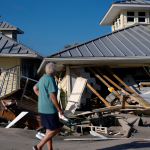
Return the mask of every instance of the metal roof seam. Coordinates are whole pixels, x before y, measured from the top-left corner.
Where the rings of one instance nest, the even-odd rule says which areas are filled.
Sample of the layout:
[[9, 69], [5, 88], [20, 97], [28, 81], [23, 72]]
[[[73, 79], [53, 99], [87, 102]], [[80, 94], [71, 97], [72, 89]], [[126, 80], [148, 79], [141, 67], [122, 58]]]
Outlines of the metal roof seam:
[[[150, 35], [145, 32], [139, 28], [138, 28], [140, 31], [144, 33], [150, 37]], [[148, 39], [139, 34], [139, 35], [145, 39], [146, 41], [150, 42]], [[137, 28], [137, 27], [136, 26], [136, 28]]]
[[14, 45], [15, 44], [13, 44], [8, 52], [9, 53], [10, 53]]
[[99, 41], [103, 44], [104, 48], [105, 46], [107, 50], [108, 48], [108, 51], [113, 55], [111, 56], [115, 56], [112, 52], [101, 39], [99, 37]]
[[[143, 36], [140, 35], [142, 34], [140, 34], [134, 30], [130, 28], [130, 30], [131, 30], [137, 34], [139, 35], [139, 36], [145, 39]], [[136, 38], [144, 47], [150, 51], [150, 49], [146, 46], [140, 41]], [[134, 36], [133, 36], [134, 38], [136, 37]], [[149, 42], [149, 41], [148, 40], [148, 42]]]
[[20, 47], [17, 53], [19, 53], [21, 51], [21, 47]]
[[[144, 44], [143, 45], [140, 41], [127, 31], [125, 29], [125, 33], [126, 32], [136, 40], [145, 47]], [[145, 54], [144, 54], [144, 55], [148, 56]]]
[[131, 53], [135, 56], [137, 56], [135, 54], [126, 47], [118, 37], [117, 38], [115, 34], [113, 34], [114, 37], [119, 41], [120, 41], [121, 44]]
[[[130, 40], [127, 40], [129, 39], [125, 37], [127, 36], [124, 36], [121, 32], [117, 32], [122, 36], [132, 45], [138, 50], [139, 50], [139, 52], [146, 56], [136, 45], [135, 47], [135, 43], [134, 45]], [[124, 29], [124, 31], [125, 31], [125, 30]], [[137, 55], [136, 54], [136, 56], [137, 56]]]
[[8, 41], [7, 39], [5, 43], [3, 46], [0, 51], [1, 52], [3, 50], [6, 45]]
[[71, 57], [72, 57], [72, 53], [71, 55], [70, 51], [68, 51]]
[[93, 40], [92, 43], [99, 53], [103, 56], [104, 56], [104, 55], [96, 45]]
[[94, 56], [87, 46], [84, 44], [84, 46], [90, 53], [93, 58]]
[[78, 48], [77, 46], [76, 48], [80, 54], [81, 56], [82, 58], [83, 56], [79, 49]]
[[[144, 26], [140, 25], [140, 26], [149, 31], [150, 31], [150, 29], [149, 29]], [[145, 33], [143, 29], [142, 31], [139, 27], [140, 30], [149, 36], [150, 36], [146, 31]]]
[[121, 52], [119, 53], [122, 53], [125, 57], [126, 55], [116, 46], [108, 36], [106, 36], [109, 41], [111, 42], [114, 47], [116, 47], [117, 50]]

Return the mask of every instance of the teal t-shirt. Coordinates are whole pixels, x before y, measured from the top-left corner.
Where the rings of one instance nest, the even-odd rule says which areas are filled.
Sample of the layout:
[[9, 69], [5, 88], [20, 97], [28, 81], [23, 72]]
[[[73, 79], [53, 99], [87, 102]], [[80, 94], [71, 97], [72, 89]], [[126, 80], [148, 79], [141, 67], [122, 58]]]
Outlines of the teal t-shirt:
[[52, 76], [45, 74], [40, 78], [40, 79], [38, 83], [35, 85], [39, 90], [38, 105], [38, 110], [40, 113], [47, 114], [53, 114], [58, 112], [51, 99], [49, 95], [51, 93], [55, 93], [55, 94], [57, 98], [58, 88], [56, 84], [55, 80]]

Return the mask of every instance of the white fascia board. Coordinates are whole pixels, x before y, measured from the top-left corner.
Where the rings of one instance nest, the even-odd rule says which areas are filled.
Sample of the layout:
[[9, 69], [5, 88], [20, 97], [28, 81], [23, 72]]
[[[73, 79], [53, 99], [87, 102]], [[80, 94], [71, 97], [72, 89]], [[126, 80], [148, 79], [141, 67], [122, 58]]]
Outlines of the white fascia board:
[[44, 60], [44, 62], [53, 61], [57, 62], [62, 61], [86, 61], [84, 60], [89, 61], [100, 61], [101, 60], [102, 61], [111, 60], [109, 61], [114, 60], [150, 60], [150, 56], [146, 56], [144, 57], [140, 56], [137, 56], [133, 57], [81, 57], [71, 58], [73, 57], [67, 58], [44, 58], [43, 62]]
[[0, 28], [0, 30], [17, 30], [17, 28]]
[[104, 62], [109, 61], [107, 62], [114, 61], [118, 61], [118, 63], [121, 61], [127, 61], [125, 62], [134, 61], [138, 61], [140, 64], [140, 61], [145, 61], [146, 63], [146, 61], [150, 62], [150, 56], [142, 57], [138, 57], [139, 56], [135, 57], [81, 57], [71, 58], [73, 57], [67, 58], [44, 58], [44, 59], [41, 64], [37, 72], [38, 75], [44, 66], [45, 68], [45, 64], [49, 62], [59, 62], [63, 61], [64, 63], [64, 61], [70, 63], [68, 62], [79, 61], [84, 61], [88, 62], [89, 61], [93, 61], [93, 63], [97, 61], [100, 61], [101, 63]]
[[22, 58], [26, 57], [31, 58], [38, 58], [38, 55], [34, 54], [8, 54], [0, 53], [0, 57], [18, 57]]
[[[129, 10], [137, 10], [135, 9], [141, 10], [145, 9], [148, 10], [150, 9], [150, 5], [146, 5], [142, 4], [143, 5], [137, 4], [112, 4], [112, 5], [104, 16], [100, 22], [100, 25], [112, 25], [112, 21], [116, 18], [113, 17], [116, 17], [120, 11], [124, 9]], [[106, 18], [109, 18], [110, 23], [109, 21], [109, 23], [105, 23]], [[112, 11], [116, 11], [115, 13]]]

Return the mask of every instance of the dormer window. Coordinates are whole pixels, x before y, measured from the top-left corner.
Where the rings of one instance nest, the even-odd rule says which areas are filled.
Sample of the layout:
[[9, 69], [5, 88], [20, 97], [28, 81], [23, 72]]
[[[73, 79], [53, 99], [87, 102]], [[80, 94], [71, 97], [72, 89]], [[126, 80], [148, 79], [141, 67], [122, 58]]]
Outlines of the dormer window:
[[146, 12], [138, 12], [138, 22], [141, 23], [146, 23]]
[[127, 12], [127, 22], [134, 22], [134, 17], [135, 19], [134, 15], [135, 16], [134, 12]]

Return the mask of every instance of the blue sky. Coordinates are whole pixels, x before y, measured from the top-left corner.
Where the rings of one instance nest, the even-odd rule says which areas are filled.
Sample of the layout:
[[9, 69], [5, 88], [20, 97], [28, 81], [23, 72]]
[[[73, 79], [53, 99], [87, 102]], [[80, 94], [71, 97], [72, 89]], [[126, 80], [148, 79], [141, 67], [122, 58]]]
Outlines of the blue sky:
[[55, 52], [59, 50], [63, 49], [64, 46], [68, 44], [72, 44], [76, 42], [81, 42], [81, 43], [112, 31], [110, 26], [100, 26], [99, 22], [106, 12], [113, 1], [114, 0], [0, 0], [1, 9], [0, 13], [1, 17], [0, 20], [5, 21], [11, 24], [16, 26], [25, 32], [24, 34], [18, 36], [18, 40], [23, 44], [43, 54], [43, 55], [47, 55]]

